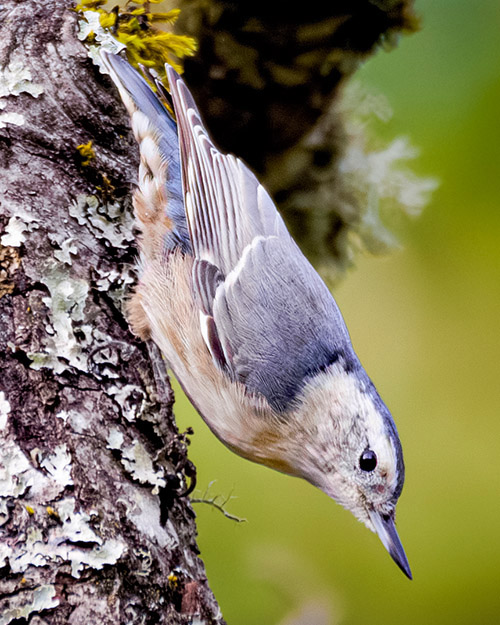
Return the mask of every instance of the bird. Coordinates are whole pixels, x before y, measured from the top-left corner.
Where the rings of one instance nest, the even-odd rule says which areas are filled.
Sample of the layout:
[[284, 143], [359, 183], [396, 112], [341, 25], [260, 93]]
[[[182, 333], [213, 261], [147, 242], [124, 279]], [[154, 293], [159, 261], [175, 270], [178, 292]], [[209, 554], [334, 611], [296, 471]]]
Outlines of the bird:
[[269, 194], [243, 160], [219, 150], [210, 137], [187, 84], [171, 66], [165, 65], [169, 91], [157, 77], [149, 76], [157, 91], [122, 57], [102, 51], [101, 56], [131, 118], [131, 126], [140, 151], [138, 182], [133, 201], [139, 236], [139, 280], [129, 304], [129, 323], [139, 338], [154, 340], [190, 401], [214, 434], [231, 450], [249, 460], [298, 478], [303, 478], [335, 500], [378, 535], [391, 557], [410, 580], [412, 573], [395, 525], [395, 508], [403, 487], [405, 472], [402, 448], [394, 420], [354, 351], [346, 325], [333, 295], [294, 241]]

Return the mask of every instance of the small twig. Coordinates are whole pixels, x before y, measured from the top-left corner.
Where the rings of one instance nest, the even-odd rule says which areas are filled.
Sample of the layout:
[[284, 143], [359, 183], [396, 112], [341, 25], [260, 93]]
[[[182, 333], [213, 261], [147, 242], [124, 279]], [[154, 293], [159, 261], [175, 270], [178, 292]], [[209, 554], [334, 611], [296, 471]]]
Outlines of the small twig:
[[213, 481], [208, 484], [206, 489], [201, 498], [191, 498], [190, 502], [194, 504], [197, 503], [202, 503], [207, 504], [212, 506], [218, 510], [227, 518], [238, 523], [246, 522], [247, 519], [239, 517], [228, 512], [223, 508], [233, 497], [231, 492], [223, 501], [219, 502], [221, 495], [217, 495], [212, 497], [208, 497], [208, 492], [214, 483]]
[[194, 498], [190, 499], [191, 503], [203, 503], [211, 505], [221, 512], [225, 517], [229, 519], [239, 523], [248, 521], [247, 519], [238, 517], [227, 512], [221, 505], [216, 502], [216, 498], [215, 497], [211, 499]]

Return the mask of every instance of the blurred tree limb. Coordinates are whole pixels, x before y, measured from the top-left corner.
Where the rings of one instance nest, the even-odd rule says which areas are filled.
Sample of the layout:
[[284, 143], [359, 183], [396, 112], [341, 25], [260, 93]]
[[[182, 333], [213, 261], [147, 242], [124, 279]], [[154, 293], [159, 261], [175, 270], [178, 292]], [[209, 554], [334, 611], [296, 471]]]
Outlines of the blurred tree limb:
[[371, 200], [365, 188], [368, 172], [352, 183], [341, 167], [351, 141], [342, 104], [343, 87], [362, 62], [382, 45], [393, 46], [401, 33], [413, 31], [419, 27], [412, 0], [338, 0], [334, 2], [314, 0], [303, 4], [281, 1], [180, 0], [182, 11], [177, 26], [178, 31], [195, 37], [199, 45], [198, 55], [185, 61], [186, 76], [207, 123], [221, 147], [242, 157], [256, 171], [283, 211], [289, 227], [308, 257], [334, 278], [350, 262], [349, 235], [369, 226], [372, 246], [383, 245], [386, 233], [373, 227], [373, 214], [366, 216], [366, 206]]

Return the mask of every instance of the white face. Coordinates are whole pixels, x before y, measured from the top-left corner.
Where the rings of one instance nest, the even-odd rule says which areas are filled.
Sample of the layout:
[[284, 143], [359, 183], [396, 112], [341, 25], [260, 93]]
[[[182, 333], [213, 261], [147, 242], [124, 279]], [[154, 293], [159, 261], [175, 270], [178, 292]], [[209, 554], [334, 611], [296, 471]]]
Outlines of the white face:
[[370, 436], [363, 427], [367, 423], [358, 417], [353, 424], [353, 430], [344, 442], [336, 459], [337, 471], [327, 478], [324, 490], [375, 532], [370, 516], [370, 510], [374, 510], [381, 514], [392, 514], [396, 503], [395, 496], [398, 486], [398, 480], [397, 459], [394, 447], [390, 438], [383, 430]]
[[387, 410], [380, 400], [376, 401], [373, 391], [364, 385], [357, 375], [346, 371], [341, 365], [322, 375], [317, 377], [313, 386], [307, 389], [305, 408], [314, 427], [314, 438], [308, 444], [309, 465], [306, 469], [307, 479], [348, 509], [371, 529], [375, 529], [369, 515], [369, 510], [373, 509], [382, 514], [392, 514], [397, 496], [399, 476], [395, 432], [388, 429], [386, 418], [380, 409]]
[[396, 430], [389, 412], [378, 395], [373, 385], [362, 369], [353, 367], [348, 371], [340, 362], [318, 375], [306, 386], [303, 401], [295, 414], [296, 420], [290, 424], [301, 431], [301, 444], [295, 451], [295, 463], [299, 469], [298, 473], [349, 510], [370, 529], [377, 533], [390, 555], [406, 575], [411, 579], [411, 571], [395, 526], [395, 507], [404, 481], [404, 469], [401, 447]]

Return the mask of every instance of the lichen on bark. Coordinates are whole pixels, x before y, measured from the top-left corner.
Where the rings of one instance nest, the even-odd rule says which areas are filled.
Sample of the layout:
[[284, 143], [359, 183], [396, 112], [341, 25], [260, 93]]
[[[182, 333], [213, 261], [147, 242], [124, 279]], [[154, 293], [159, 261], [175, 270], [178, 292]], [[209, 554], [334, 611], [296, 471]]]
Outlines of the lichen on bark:
[[[2, 104], [0, 132], [0, 369], [0, 623], [4, 624], [40, 616], [45, 624], [88, 622], [111, 623], [222, 623], [220, 611], [208, 585], [196, 543], [195, 517], [187, 498], [178, 496], [185, 487], [186, 446], [175, 425], [172, 413], [173, 397], [160, 353], [137, 340], [130, 332], [123, 312], [127, 291], [135, 280], [131, 181], [138, 167], [137, 150], [125, 114], [107, 78], [100, 76], [77, 37], [77, 16], [63, 0], [11, 2], [0, 7], [0, 96]], [[78, 147], [92, 141], [95, 158], [84, 160]]]

